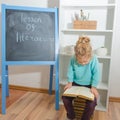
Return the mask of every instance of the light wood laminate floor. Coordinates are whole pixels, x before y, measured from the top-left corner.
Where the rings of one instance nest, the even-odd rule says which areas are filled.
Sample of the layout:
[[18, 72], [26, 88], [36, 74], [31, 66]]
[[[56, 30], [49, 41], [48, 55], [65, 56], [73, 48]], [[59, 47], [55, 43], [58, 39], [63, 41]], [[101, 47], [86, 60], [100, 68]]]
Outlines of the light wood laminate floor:
[[[29, 92], [17, 90], [10, 90], [10, 97], [7, 98], [7, 113], [4, 115], [1, 114], [0, 116], [0, 120], [65, 120], [66, 117], [66, 113], [63, 105], [60, 105], [60, 110], [56, 111], [55, 108], [55, 97], [54, 95], [44, 94], [46, 93]], [[120, 103], [110, 102], [109, 105], [108, 110], [107, 112], [95, 111], [94, 118], [94, 120], [120, 120]], [[0, 108], [1, 110], [1, 105]], [[0, 92], [1, 94], [1, 90]]]

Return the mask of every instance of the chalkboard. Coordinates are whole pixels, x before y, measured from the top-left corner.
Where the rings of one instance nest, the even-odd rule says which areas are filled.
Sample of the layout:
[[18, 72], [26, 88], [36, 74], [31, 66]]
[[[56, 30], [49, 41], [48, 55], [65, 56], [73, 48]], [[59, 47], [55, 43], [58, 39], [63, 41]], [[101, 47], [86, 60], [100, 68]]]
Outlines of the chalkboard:
[[6, 9], [5, 14], [6, 12], [6, 27], [5, 25], [6, 33], [6, 61], [55, 61], [55, 13], [53, 12], [40, 11], [22, 10], [10, 9]]

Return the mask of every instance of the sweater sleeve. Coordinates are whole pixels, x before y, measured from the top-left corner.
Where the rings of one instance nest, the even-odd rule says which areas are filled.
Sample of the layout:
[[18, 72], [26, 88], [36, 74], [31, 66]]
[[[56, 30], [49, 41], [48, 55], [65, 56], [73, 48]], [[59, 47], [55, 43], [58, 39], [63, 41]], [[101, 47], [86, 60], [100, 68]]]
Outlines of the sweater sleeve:
[[100, 71], [99, 62], [96, 56], [94, 56], [92, 64], [92, 79], [91, 77], [92, 81], [92, 85], [93, 87], [97, 87], [98, 84], [100, 79]]
[[70, 60], [67, 73], [67, 81], [69, 82], [73, 82], [74, 72], [73, 67], [74, 59], [73, 56]]

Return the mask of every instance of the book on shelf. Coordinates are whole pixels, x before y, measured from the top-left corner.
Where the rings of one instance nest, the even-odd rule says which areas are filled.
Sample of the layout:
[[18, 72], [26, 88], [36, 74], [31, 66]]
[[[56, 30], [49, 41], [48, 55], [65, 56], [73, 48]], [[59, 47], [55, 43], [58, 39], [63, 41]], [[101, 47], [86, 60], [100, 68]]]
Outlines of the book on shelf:
[[63, 94], [63, 96], [77, 97], [81, 97], [82, 98], [93, 101], [94, 99], [94, 95], [90, 90], [90, 88], [81, 86], [72, 86], [72, 87], [65, 90]]

